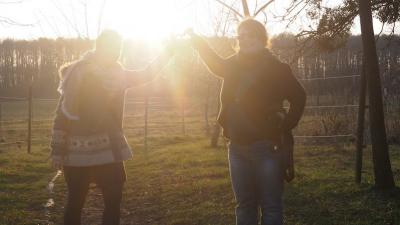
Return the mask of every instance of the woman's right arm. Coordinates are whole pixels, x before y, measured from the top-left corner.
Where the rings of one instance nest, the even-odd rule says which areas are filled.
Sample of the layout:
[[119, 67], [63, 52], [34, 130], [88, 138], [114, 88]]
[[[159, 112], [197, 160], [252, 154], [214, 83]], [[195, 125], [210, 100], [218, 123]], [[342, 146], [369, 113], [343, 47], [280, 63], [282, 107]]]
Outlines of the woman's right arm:
[[191, 36], [191, 41], [193, 48], [197, 50], [200, 56], [204, 62], [207, 66], [211, 73], [221, 78], [224, 78], [229, 73], [228, 71], [230, 67], [228, 64], [228, 60], [221, 57], [210, 47], [206, 40], [201, 37], [193, 33], [189, 35]]
[[160, 72], [169, 62], [175, 53], [171, 46], [166, 48], [163, 53], [162, 53], [148, 65], [144, 69], [138, 70], [126, 70], [124, 71], [126, 79], [126, 84], [128, 88], [136, 86], [143, 85], [152, 81], [158, 76]]

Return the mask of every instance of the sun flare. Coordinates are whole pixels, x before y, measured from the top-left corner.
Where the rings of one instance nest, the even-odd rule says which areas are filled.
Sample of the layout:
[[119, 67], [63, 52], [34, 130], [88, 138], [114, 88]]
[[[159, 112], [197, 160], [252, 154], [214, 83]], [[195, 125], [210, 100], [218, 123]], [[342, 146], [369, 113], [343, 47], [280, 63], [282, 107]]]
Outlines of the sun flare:
[[190, 25], [183, 17], [179, 9], [169, 1], [143, 1], [136, 0], [132, 1], [117, 1], [120, 3], [108, 6], [107, 12], [107, 16], [104, 20], [104, 28], [109, 28], [114, 29], [121, 33], [124, 37], [128, 38], [152, 40], [160, 40], [166, 38], [171, 35], [182, 33], [183, 30]]

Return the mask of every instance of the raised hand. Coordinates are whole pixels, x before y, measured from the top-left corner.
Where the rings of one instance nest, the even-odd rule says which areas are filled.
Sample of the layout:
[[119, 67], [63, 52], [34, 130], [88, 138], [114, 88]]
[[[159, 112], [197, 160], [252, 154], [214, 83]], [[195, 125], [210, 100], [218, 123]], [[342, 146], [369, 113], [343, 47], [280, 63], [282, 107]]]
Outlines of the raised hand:
[[191, 37], [196, 35], [193, 30], [193, 28], [188, 28], [184, 31], [184, 35], [185, 34]]
[[165, 41], [165, 47], [164, 51], [167, 55], [171, 57], [175, 55], [178, 47], [177, 38], [176, 36], [170, 36], [170, 38], [169, 39]]
[[190, 37], [190, 42], [193, 48], [195, 48], [197, 50], [205, 45], [207, 45], [207, 42], [200, 36], [194, 32], [192, 28], [187, 28], [184, 33]]

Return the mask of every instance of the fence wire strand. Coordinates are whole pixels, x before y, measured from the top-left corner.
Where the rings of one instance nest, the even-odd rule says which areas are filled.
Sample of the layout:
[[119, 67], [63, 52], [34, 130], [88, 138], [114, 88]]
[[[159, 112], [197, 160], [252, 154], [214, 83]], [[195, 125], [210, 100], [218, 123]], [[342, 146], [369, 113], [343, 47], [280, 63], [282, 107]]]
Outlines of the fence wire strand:
[[[171, 103], [176, 103], [177, 99], [172, 99], [172, 101], [162, 102], [157, 101], [155, 102], [149, 101], [148, 107], [152, 110], [161, 111], [164, 109], [169, 108], [175, 107], [179, 110], [181, 106], [178, 104], [168, 104]], [[323, 109], [356, 108], [360, 106], [356, 104], [349, 104], [345, 105], [313, 105], [305, 106], [305, 109], [312, 109], [310, 110]], [[355, 75], [342, 76], [322, 77], [299, 79], [298, 80], [302, 82], [312, 81], [316, 81], [320, 80], [325, 81], [335, 79], [342, 79], [357, 78], [361, 75], [353, 74]], [[355, 137], [354, 134], [339, 134], [335, 135], [297, 135], [293, 137], [298, 138], [308, 138], [325, 139], [329, 138], [350, 137]], [[164, 124], [159, 121], [157, 122], [152, 122], [147, 128], [152, 129], [168, 128], [177, 127], [177, 125], [182, 124], [182, 122], [173, 122], [169, 121], [168, 125], [162, 126], [157, 124]], [[15, 102], [28, 101], [28, 98], [14, 97], [0, 97], [0, 103], [9, 102]], [[59, 101], [59, 99], [53, 98], [34, 98], [33, 101], [35, 102], [50, 103], [55, 103]], [[4, 120], [0, 122], [8, 124], [7, 128], [11, 125], [14, 124], [26, 123], [29, 120]], [[146, 101], [128, 99], [125, 103], [127, 105], [144, 105]], [[127, 126], [123, 129], [130, 130], [135, 130], [144, 129], [145, 127], [141, 125], [136, 126]], [[126, 119], [141, 118], [145, 115], [139, 114], [141, 115], [127, 115], [123, 117]], [[3, 125], [2, 132], [11, 130], [14, 131], [23, 131], [27, 130], [23, 128], [6, 129]], [[52, 122], [52, 119], [40, 119], [36, 120], [31, 121], [37, 123]], [[26, 141], [15, 141], [17, 142], [5, 143], [0, 143], [0, 145], [8, 145], [26, 143]], [[51, 128], [39, 127], [35, 127], [34, 130], [45, 130]], [[199, 104], [189, 105], [189, 108], [187, 104], [185, 110], [187, 110], [194, 107], [194, 105], [198, 106]], [[184, 123], [200, 123], [205, 121], [187, 121]], [[159, 100], [161, 98], [153, 98]], [[175, 125], [170, 125], [171, 123]], [[284, 107], [287, 109], [288, 107]]]

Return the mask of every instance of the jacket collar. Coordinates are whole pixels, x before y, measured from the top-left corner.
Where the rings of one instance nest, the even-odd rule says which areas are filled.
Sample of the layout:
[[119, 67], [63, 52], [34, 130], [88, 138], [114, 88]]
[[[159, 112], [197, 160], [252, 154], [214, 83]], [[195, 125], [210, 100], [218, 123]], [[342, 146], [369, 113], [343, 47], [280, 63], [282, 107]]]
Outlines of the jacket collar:
[[269, 49], [265, 48], [262, 50], [254, 54], [246, 54], [242, 52], [239, 51], [237, 54], [237, 59], [239, 64], [246, 67], [251, 67], [263, 65], [265, 62], [266, 61], [267, 61], [274, 57], [273, 56]]

